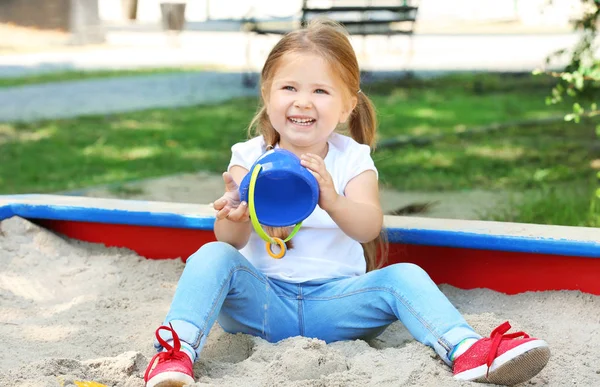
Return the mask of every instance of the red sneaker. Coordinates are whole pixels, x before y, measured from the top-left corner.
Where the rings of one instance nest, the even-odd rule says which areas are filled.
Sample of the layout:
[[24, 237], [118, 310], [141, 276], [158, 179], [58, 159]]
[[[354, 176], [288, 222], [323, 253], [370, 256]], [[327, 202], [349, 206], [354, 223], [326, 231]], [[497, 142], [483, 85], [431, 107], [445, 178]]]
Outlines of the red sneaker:
[[[159, 342], [167, 351], [157, 353], [150, 362], [145, 372], [144, 379], [146, 383], [146, 387], [180, 387], [185, 385], [194, 383], [192, 360], [181, 350], [181, 343], [178, 336], [169, 323], [170, 327], [164, 326], [159, 327], [156, 331], [156, 336]], [[171, 331], [173, 339], [174, 347], [173, 347], [160, 337], [159, 332], [161, 329]]]
[[503, 385], [514, 385], [529, 380], [544, 368], [550, 357], [550, 351], [546, 341], [530, 337], [525, 332], [518, 332], [510, 334], [505, 334], [511, 327], [507, 320], [491, 332], [490, 338], [481, 338], [454, 361], [454, 378], [461, 380], [482, 382]]

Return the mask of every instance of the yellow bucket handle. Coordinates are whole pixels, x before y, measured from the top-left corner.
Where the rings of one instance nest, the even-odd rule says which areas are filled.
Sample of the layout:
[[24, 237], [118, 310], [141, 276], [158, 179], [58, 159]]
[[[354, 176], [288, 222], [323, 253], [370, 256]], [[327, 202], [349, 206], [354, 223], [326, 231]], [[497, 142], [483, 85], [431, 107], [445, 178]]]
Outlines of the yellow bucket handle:
[[[302, 222], [296, 224], [288, 237], [283, 240], [279, 238], [269, 236], [263, 229], [257, 218], [254, 200], [254, 196], [256, 181], [259, 173], [262, 168], [261, 164], [257, 164], [252, 171], [249, 185], [248, 202], [250, 218], [253, 228], [257, 233], [266, 243], [266, 248], [267, 252], [272, 258], [279, 259], [285, 255], [286, 251], [286, 247], [285, 242], [289, 241], [298, 231], [300, 229]], [[276, 254], [272, 251], [272, 246], [274, 243], [280, 247], [280, 252]]]

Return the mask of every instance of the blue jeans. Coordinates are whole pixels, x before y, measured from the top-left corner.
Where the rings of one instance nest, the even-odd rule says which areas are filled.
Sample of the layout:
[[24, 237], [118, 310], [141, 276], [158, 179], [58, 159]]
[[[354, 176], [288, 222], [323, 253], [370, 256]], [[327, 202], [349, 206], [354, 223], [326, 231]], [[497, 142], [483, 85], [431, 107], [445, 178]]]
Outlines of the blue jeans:
[[[211, 328], [217, 320], [226, 332], [251, 334], [272, 342], [295, 336], [318, 338], [326, 342], [374, 338], [383, 332], [391, 323], [400, 320], [416, 340], [433, 348], [447, 364], [451, 365], [448, 354], [458, 342], [466, 338], [480, 338], [424, 271], [418, 266], [408, 263], [396, 264], [355, 277], [335, 279], [325, 282], [289, 283], [268, 278], [260, 272], [235, 248], [225, 243], [213, 242], [203, 246], [188, 259], [179, 282], [169, 311], [165, 319], [166, 324], [171, 323], [181, 340], [189, 344], [199, 355]], [[160, 331], [164, 340], [171, 340], [169, 331]], [[156, 339], [154, 345], [157, 350], [163, 350]]]

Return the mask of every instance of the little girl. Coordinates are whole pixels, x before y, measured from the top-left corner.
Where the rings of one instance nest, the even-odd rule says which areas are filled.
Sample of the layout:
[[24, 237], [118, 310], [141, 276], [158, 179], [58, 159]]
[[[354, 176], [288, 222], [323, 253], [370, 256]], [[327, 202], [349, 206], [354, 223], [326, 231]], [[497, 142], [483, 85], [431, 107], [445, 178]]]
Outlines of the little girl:
[[[498, 326], [487, 339], [475, 332], [424, 271], [416, 265], [403, 263], [382, 267], [376, 262], [377, 246], [383, 232], [383, 214], [379, 200], [378, 173], [370, 154], [375, 141], [376, 125], [373, 105], [360, 87], [360, 72], [355, 54], [345, 31], [333, 22], [319, 21], [284, 36], [270, 52], [261, 74], [261, 91], [263, 107], [251, 123], [256, 135], [248, 141], [233, 145], [230, 164], [224, 174], [225, 194], [213, 204], [217, 211], [214, 231], [218, 242], [206, 244], [188, 258], [164, 324], [156, 330], [156, 354], [148, 366], [145, 376], [146, 386], [178, 386], [194, 382], [192, 365], [199, 355], [211, 328], [217, 319], [226, 332], [251, 334], [272, 342], [299, 335], [321, 339], [326, 342], [374, 338], [395, 321], [400, 320], [418, 341], [431, 347], [453, 370], [456, 379], [511, 385], [528, 380], [544, 368], [550, 356], [549, 345], [522, 332], [506, 334], [510, 327], [508, 322]], [[264, 242], [252, 229], [247, 203], [241, 202], [238, 186], [256, 159], [267, 150], [278, 147], [294, 152], [319, 183], [319, 201], [315, 211], [305, 220], [283, 259], [274, 259], [267, 254]], [[289, 230], [274, 229], [271, 235], [285, 235]]]

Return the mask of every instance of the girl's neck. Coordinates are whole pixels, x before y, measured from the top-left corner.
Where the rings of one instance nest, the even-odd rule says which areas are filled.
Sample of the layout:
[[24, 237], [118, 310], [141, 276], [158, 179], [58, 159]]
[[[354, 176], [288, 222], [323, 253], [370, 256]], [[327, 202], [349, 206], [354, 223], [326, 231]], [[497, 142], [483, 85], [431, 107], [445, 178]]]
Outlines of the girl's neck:
[[279, 147], [286, 150], [290, 151], [299, 157], [303, 154], [310, 153], [315, 154], [319, 156], [324, 159], [325, 159], [329, 149], [328, 141], [322, 144], [316, 144], [311, 146], [305, 147], [296, 147], [291, 144], [279, 141]]

